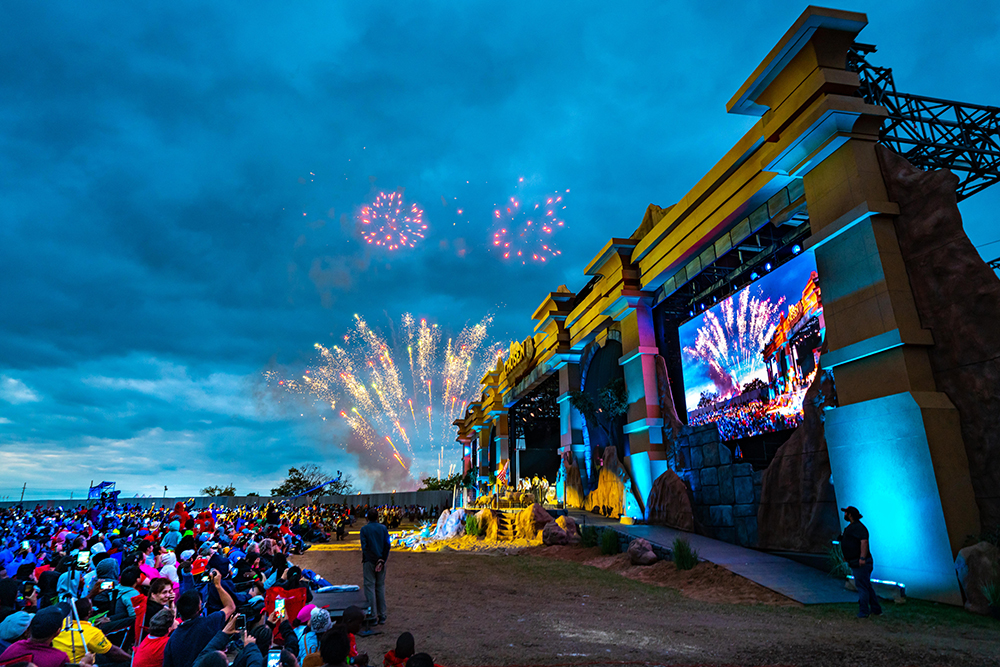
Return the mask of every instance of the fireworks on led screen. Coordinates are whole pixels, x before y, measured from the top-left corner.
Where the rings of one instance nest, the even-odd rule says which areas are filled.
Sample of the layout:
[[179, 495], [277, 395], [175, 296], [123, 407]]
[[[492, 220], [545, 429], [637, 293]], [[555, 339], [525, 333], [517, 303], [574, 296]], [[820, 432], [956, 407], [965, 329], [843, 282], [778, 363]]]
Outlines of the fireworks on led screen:
[[361, 234], [367, 243], [393, 251], [404, 247], [413, 248], [424, 236], [428, 226], [424, 220], [423, 211], [416, 203], [406, 204], [401, 192], [380, 192], [371, 203], [361, 207], [356, 218], [361, 226]]
[[566, 196], [570, 191], [546, 193], [538, 196], [523, 195], [525, 183], [523, 176], [518, 182], [518, 191], [503, 204], [493, 210], [492, 248], [504, 258], [526, 264], [530, 261], [543, 263], [562, 253], [554, 245], [553, 236], [566, 225], [561, 213], [566, 209]]
[[315, 345], [319, 358], [299, 379], [267, 378], [286, 389], [315, 399], [328, 406], [331, 414], [344, 420], [367, 451], [386, 466], [401, 466], [408, 471], [415, 456], [454, 446], [454, 420], [461, 416], [466, 405], [481, 394], [480, 378], [495, 365], [503, 347], [489, 342], [488, 333], [493, 319], [488, 316], [476, 324], [464, 328], [456, 338], [447, 337], [439, 326], [403, 314], [399, 326], [388, 337], [371, 328], [363, 318], [356, 316], [352, 327], [344, 337], [344, 344], [331, 346]]
[[811, 255], [804, 255], [786, 264], [680, 327], [683, 372], [689, 425], [716, 422], [723, 438], [727, 440], [796, 427], [801, 422], [803, 396], [816, 375], [825, 328], [815, 261]]
[[692, 346], [683, 348], [685, 353], [705, 366], [720, 398], [729, 398], [741, 392], [741, 383], [762, 375], [766, 377], [760, 353], [774, 329], [785, 297], [779, 297], [777, 303], [772, 303], [770, 298], [761, 298], [753, 288], [748, 288], [724, 300], [718, 307], [705, 313]]

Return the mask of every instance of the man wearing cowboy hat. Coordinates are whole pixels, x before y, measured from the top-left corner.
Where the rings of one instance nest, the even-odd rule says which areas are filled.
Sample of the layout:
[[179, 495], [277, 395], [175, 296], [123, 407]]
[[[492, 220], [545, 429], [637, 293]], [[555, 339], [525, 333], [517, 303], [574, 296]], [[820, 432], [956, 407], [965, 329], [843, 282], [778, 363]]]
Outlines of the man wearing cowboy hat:
[[867, 618], [871, 615], [881, 615], [882, 611], [878, 598], [870, 581], [873, 568], [873, 559], [869, 545], [869, 532], [860, 520], [862, 516], [859, 510], [853, 506], [849, 506], [840, 510], [844, 513], [844, 519], [850, 524], [845, 528], [840, 540], [840, 544], [843, 555], [851, 569], [859, 596], [859, 607], [858, 618]]

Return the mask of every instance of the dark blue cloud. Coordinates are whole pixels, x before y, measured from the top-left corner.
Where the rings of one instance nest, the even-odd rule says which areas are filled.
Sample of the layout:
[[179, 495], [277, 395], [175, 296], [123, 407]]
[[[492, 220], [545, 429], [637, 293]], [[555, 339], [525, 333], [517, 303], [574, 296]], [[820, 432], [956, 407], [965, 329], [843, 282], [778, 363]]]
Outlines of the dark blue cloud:
[[[275, 411], [259, 398], [258, 373], [271, 363], [293, 366], [313, 359], [312, 343], [337, 339], [357, 312], [375, 322], [409, 311], [454, 329], [493, 311], [497, 336], [521, 338], [530, 332], [528, 317], [546, 293], [564, 282], [575, 290], [585, 283], [581, 270], [609, 236], [629, 235], [651, 201], [666, 206], [681, 197], [753, 122], [725, 114], [725, 103], [804, 7], [787, 2], [738, 4], [472, 3], [439, 6], [309, 3], [291, 9], [259, 3], [177, 3], [135, 11], [115, 5], [7, 3], [0, 31], [0, 211], [0, 322], [0, 428], [4, 463], [0, 489], [19, 487], [29, 474], [36, 489], [79, 490], [92, 478], [117, 476], [138, 493], [167, 483], [179, 493], [196, 491], [203, 477], [263, 492], [287, 465], [318, 459], [340, 467], [356, 465], [336, 444], [345, 436], [328, 423]], [[952, 3], [946, 16], [932, 2], [872, 4], [864, 39], [881, 45], [876, 62], [893, 66], [901, 90], [1000, 105], [993, 81], [998, 44], [998, 9], [971, 2]], [[534, 177], [545, 190], [571, 190], [559, 257], [543, 267], [502, 263], [488, 248], [490, 211], [511, 194], [519, 176]], [[419, 249], [386, 255], [360, 243], [352, 217], [376, 190], [399, 190], [423, 207], [431, 228]], [[989, 190], [961, 205], [974, 243], [997, 239], [992, 219], [1000, 194]]]

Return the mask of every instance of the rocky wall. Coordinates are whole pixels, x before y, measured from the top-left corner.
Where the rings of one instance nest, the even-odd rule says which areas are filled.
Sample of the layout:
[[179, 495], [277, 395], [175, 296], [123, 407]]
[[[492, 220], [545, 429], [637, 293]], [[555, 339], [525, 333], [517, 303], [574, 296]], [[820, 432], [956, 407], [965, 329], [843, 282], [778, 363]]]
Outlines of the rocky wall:
[[928, 350], [936, 387], [948, 396], [959, 412], [963, 439], [982, 524], [987, 529], [1000, 525], [1000, 421], [1000, 329], [996, 322], [1000, 309], [1000, 280], [984, 261], [965, 232], [956, 199], [957, 177], [948, 170], [928, 172], [917, 169], [904, 159], [882, 146], [876, 146], [890, 199], [899, 205], [900, 213], [895, 219], [895, 228], [921, 324], [933, 333], [934, 345]]
[[819, 372], [805, 395], [803, 403], [804, 421], [792, 434], [788, 441], [780, 447], [762, 477], [761, 498], [757, 513], [758, 543], [759, 548], [812, 553], [824, 553], [830, 548], [831, 542], [840, 533], [839, 514], [831, 480], [831, 470], [824, 430], [823, 407], [835, 405], [833, 378], [829, 371]]

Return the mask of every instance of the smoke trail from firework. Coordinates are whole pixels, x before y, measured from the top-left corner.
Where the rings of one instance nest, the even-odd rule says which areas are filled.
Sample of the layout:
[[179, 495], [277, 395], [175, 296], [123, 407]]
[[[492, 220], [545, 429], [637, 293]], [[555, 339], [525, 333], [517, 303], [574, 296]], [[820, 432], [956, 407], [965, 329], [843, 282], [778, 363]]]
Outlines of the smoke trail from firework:
[[706, 312], [702, 326], [698, 330], [693, 347], [685, 347], [684, 352], [708, 366], [710, 376], [719, 392], [720, 398], [727, 398], [740, 394], [741, 384], [764, 373], [761, 352], [776, 327], [784, 297], [772, 304], [770, 298], [761, 299], [751, 293], [752, 289], [745, 289], [723, 301], [718, 308]]
[[361, 234], [368, 244], [383, 247], [391, 251], [404, 247], [414, 248], [418, 241], [423, 239], [428, 226], [423, 220], [423, 210], [415, 203], [406, 205], [400, 192], [380, 192], [373, 201], [360, 209], [357, 217], [362, 226]]
[[442, 328], [404, 314], [394, 335], [387, 337], [372, 329], [362, 317], [355, 316], [354, 325], [345, 336], [343, 346], [315, 345], [320, 359], [297, 380], [270, 376], [269, 382], [329, 405], [331, 411], [349, 425], [355, 438], [372, 458], [384, 467], [400, 466], [409, 474], [414, 457], [454, 444], [454, 420], [461, 416], [465, 405], [479, 396], [481, 376], [494, 367], [503, 347], [488, 341], [488, 330], [493, 318], [487, 317], [478, 323], [464, 328], [456, 338], [445, 338]]

